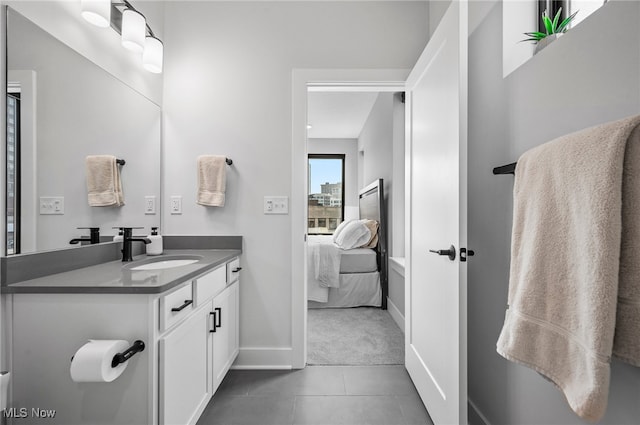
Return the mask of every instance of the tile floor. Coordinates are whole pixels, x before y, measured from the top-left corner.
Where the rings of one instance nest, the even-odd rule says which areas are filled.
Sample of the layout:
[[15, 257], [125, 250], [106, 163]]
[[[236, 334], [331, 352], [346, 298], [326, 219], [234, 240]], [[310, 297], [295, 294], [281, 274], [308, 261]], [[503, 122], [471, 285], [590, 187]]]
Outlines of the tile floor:
[[252, 371], [234, 370], [230, 371], [199, 420], [197, 425], [369, 425], [433, 425], [404, 366], [309, 366], [304, 369], [291, 371]]

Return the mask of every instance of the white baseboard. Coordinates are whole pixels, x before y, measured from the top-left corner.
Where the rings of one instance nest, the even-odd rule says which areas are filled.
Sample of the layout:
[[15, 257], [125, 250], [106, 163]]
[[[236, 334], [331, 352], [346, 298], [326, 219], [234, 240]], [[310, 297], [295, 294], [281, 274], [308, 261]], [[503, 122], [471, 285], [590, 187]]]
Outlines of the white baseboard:
[[253, 370], [264, 369], [292, 369], [292, 347], [240, 347], [238, 356], [231, 368], [234, 369], [249, 369]]
[[387, 300], [387, 304], [388, 310], [390, 314], [402, 331], [404, 334], [405, 330], [405, 319], [403, 315], [395, 305], [388, 297]]
[[486, 418], [471, 399], [468, 399], [468, 416], [470, 425], [491, 425], [487, 418]]

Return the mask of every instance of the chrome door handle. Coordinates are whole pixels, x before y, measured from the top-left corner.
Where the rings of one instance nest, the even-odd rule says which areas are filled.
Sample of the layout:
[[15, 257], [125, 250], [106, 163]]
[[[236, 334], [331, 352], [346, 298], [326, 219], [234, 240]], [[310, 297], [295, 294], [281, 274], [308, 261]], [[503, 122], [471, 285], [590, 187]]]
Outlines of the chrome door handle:
[[455, 248], [452, 244], [449, 249], [443, 250], [429, 250], [429, 252], [435, 253], [442, 256], [448, 256], [448, 257], [451, 261], [455, 260], [456, 256], [456, 250]]

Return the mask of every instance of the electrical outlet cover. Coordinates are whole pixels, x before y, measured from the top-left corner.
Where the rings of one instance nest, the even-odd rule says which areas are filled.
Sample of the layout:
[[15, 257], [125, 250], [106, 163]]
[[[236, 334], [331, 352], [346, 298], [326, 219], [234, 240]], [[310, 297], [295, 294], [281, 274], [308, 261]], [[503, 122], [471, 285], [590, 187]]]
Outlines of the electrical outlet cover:
[[154, 196], [145, 196], [145, 202], [144, 206], [146, 215], [155, 215], [156, 213], [156, 197]]
[[171, 214], [175, 215], [182, 214], [182, 196], [171, 196], [170, 201], [170, 210]]

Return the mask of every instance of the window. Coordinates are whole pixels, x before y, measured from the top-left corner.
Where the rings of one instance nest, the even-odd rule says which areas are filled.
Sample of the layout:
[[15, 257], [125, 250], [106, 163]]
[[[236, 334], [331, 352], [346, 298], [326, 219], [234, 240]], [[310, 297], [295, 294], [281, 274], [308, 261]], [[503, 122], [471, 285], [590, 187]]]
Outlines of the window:
[[529, 42], [521, 42], [525, 37], [525, 32], [540, 31], [546, 34], [546, 29], [540, 28], [542, 21], [542, 13], [548, 9], [550, 17], [554, 17], [558, 10], [562, 6], [564, 18], [578, 11], [575, 17], [569, 25], [569, 31], [603, 6], [608, 1], [602, 0], [524, 0], [522, 1], [503, 1], [502, 5], [503, 65], [503, 77], [505, 77], [533, 57], [536, 45]]
[[344, 220], [344, 174], [345, 154], [310, 154], [308, 158], [309, 162], [308, 167], [309, 183], [308, 194], [308, 234], [333, 234], [338, 224]]
[[6, 184], [7, 182], [5, 221], [6, 233], [5, 237], [6, 243], [5, 249], [6, 255], [10, 255], [19, 253], [20, 207], [19, 190], [20, 184], [19, 178], [20, 172], [19, 163], [20, 141], [20, 93], [8, 93], [7, 98], [6, 159], [7, 157], [6, 170]]
[[540, 32], [546, 32], [546, 30], [542, 20], [542, 15], [546, 9], [550, 12], [548, 14], [552, 19], [562, 7], [560, 22], [572, 14], [578, 12], [569, 27], [573, 27], [579, 23], [607, 2], [604, 0], [538, 0], [538, 27]]

